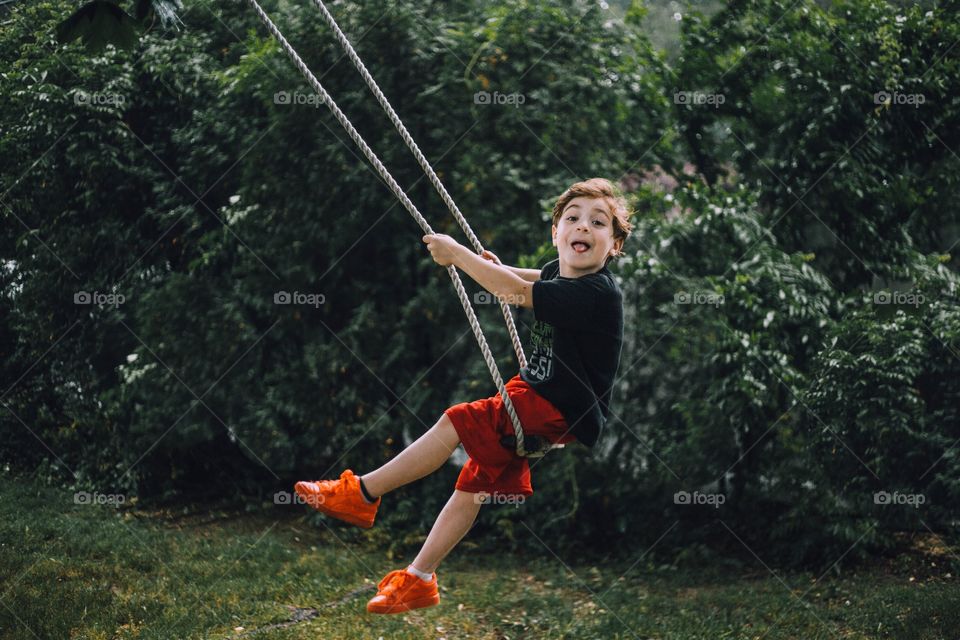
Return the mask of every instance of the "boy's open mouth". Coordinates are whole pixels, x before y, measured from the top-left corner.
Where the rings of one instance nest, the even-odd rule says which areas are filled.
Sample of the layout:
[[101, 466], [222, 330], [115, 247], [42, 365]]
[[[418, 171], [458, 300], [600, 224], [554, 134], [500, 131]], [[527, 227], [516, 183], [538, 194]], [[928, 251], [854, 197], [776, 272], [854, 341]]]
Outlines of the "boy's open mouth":
[[584, 253], [590, 249], [590, 245], [582, 241], [575, 241], [571, 243], [571, 248], [578, 253]]

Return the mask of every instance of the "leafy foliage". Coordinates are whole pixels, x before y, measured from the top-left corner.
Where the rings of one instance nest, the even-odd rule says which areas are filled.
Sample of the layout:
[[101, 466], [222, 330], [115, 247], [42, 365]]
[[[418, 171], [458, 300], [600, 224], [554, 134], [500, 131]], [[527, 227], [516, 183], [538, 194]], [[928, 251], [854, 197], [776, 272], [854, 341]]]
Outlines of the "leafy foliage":
[[746, 182], [757, 185], [768, 212], [766, 222], [789, 249], [816, 252], [819, 267], [837, 281], [842, 291], [880, 285], [898, 265], [912, 261], [913, 253], [949, 252], [960, 231], [951, 196], [957, 190], [960, 100], [947, 89], [960, 70], [948, 50], [960, 36], [956, 0], [940, 3], [935, 11], [917, 4], [902, 8], [888, 2], [840, 1], [823, 8], [814, 3], [773, 0], [734, 1], [708, 21], [694, 14], [684, 21], [684, 53], [672, 79], [675, 90], [723, 96], [713, 102], [677, 104], [676, 113], [696, 164], [714, 184], [731, 161]]
[[131, 16], [112, 0], [94, 0], [85, 4], [60, 23], [56, 30], [58, 43], [64, 44], [80, 40], [89, 53], [101, 53], [108, 44], [127, 49], [133, 48], [139, 39], [138, 30], [141, 25], [150, 24], [158, 17], [164, 26], [178, 23], [177, 11], [183, 8], [181, 0], [136, 0], [133, 6], [135, 18]]
[[57, 31], [58, 40], [63, 44], [80, 39], [90, 52], [101, 52], [108, 43], [124, 48], [131, 48], [137, 40], [136, 25], [129, 15], [113, 2], [106, 0], [96, 0], [83, 6], [58, 26]]
[[[625, 295], [626, 337], [611, 421], [594, 452], [573, 446], [533, 464], [536, 494], [522, 509], [484, 509], [480, 523], [491, 545], [536, 546], [527, 529], [551, 535], [551, 549], [602, 554], [652, 547], [692, 562], [712, 548], [748, 555], [744, 546], [785, 563], [832, 562], [891, 547], [898, 529], [947, 531], [960, 490], [957, 450], [960, 339], [951, 186], [956, 184], [956, 101], [945, 88], [957, 84], [958, 67], [944, 52], [959, 35], [946, 5], [929, 13], [868, 0], [849, 0], [826, 9], [774, 0], [729, 3], [711, 19], [684, 12], [679, 57], [672, 68], [644, 35], [645, 11], [637, 2], [615, 17], [591, 2], [551, 2], [332, 4], [337, 19], [484, 242], [506, 262], [535, 268], [551, 258], [548, 211], [570, 182], [595, 175], [621, 176], [639, 215], [617, 272]], [[227, 494], [259, 504], [299, 478], [379, 466], [428, 428], [446, 406], [495, 393], [444, 273], [424, 253], [418, 231], [243, 3], [188, 6], [182, 31], [146, 30], [129, 50], [107, 44], [97, 56], [56, 41], [57, 26], [76, 16], [73, 2], [48, 1], [17, 5], [0, 28], [0, 52], [13, 63], [0, 77], [0, 194], [4, 233], [0, 234], [1, 456], [58, 483], [133, 493], [145, 500]], [[265, 7], [438, 232], [460, 233], [315, 11], [280, 0]], [[457, 477], [449, 466], [399, 493], [385, 521], [397, 550], [420, 541]], [[497, 308], [477, 305], [504, 374], [517, 367]], [[928, 97], [922, 108], [872, 101], [880, 90]], [[875, 494], [924, 495], [924, 508], [876, 502]], [[725, 96], [711, 106], [678, 99], [680, 92]], [[683, 503], [682, 492], [724, 500], [721, 505]], [[521, 308], [516, 317], [525, 335], [533, 316]], [[157, 16], [179, 5], [153, 0]]]

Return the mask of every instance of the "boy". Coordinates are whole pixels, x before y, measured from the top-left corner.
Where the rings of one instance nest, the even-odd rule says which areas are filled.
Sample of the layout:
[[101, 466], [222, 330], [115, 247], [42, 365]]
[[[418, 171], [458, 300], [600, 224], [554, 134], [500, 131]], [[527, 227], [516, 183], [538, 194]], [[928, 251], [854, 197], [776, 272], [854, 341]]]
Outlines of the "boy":
[[[445, 234], [426, 235], [422, 238], [437, 264], [456, 266], [493, 294], [534, 310], [533, 351], [525, 368], [505, 385], [527, 436], [539, 435], [554, 443], [578, 441], [592, 448], [608, 415], [612, 386], [619, 363], [623, 329], [621, 292], [605, 265], [619, 254], [632, 228], [625, 200], [609, 181], [596, 178], [572, 185], [560, 196], [553, 210], [552, 235], [559, 257], [539, 270], [505, 266], [488, 250], [480, 257]], [[533, 495], [528, 461], [500, 443], [501, 437], [514, 435], [513, 427], [498, 393], [495, 397], [451, 406], [431, 429], [385, 465], [360, 477], [347, 468], [336, 481], [298, 482], [294, 488], [306, 503], [331, 516], [365, 528], [371, 527], [383, 495], [440, 468], [461, 442], [469, 458], [460, 473], [453, 495], [442, 510], [416, 559], [404, 570], [391, 571], [379, 584], [377, 595], [366, 605], [369, 613], [397, 613], [439, 604], [436, 567], [470, 529], [488, 494]]]

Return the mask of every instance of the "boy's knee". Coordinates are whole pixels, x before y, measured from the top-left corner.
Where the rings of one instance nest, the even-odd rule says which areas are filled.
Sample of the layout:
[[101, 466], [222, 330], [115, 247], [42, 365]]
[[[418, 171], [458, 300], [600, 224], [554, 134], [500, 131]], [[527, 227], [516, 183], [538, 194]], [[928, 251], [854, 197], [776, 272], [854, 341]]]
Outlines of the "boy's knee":
[[476, 492], [470, 492], [459, 489], [454, 489], [454, 499], [465, 508], [479, 510], [482, 505], [485, 504], [485, 494]]

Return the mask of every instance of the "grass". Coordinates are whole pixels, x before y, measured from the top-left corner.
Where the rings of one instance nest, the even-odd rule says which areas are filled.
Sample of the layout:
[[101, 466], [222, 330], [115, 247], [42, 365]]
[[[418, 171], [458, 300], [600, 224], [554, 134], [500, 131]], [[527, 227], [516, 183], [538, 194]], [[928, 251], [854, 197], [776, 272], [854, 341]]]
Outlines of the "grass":
[[269, 509], [256, 513], [141, 511], [75, 503], [71, 492], [0, 477], [0, 639], [83, 639], [96, 640], [196, 638], [344, 639], [471, 638], [486, 639], [553, 638], [762, 639], [894, 638], [898, 640], [955, 639], [960, 631], [960, 596], [956, 574], [949, 574], [948, 550], [920, 552], [838, 577], [799, 573], [774, 576], [759, 563], [750, 575], [733, 575], [711, 567], [700, 570], [652, 569], [629, 558], [608, 566], [584, 565], [548, 554], [526, 560], [507, 554], [479, 554], [467, 538], [438, 570], [442, 598], [440, 606], [395, 616], [373, 616], [364, 611], [379, 579], [411, 558], [390, 558], [377, 542], [379, 534], [324, 520], [301, 507]]

